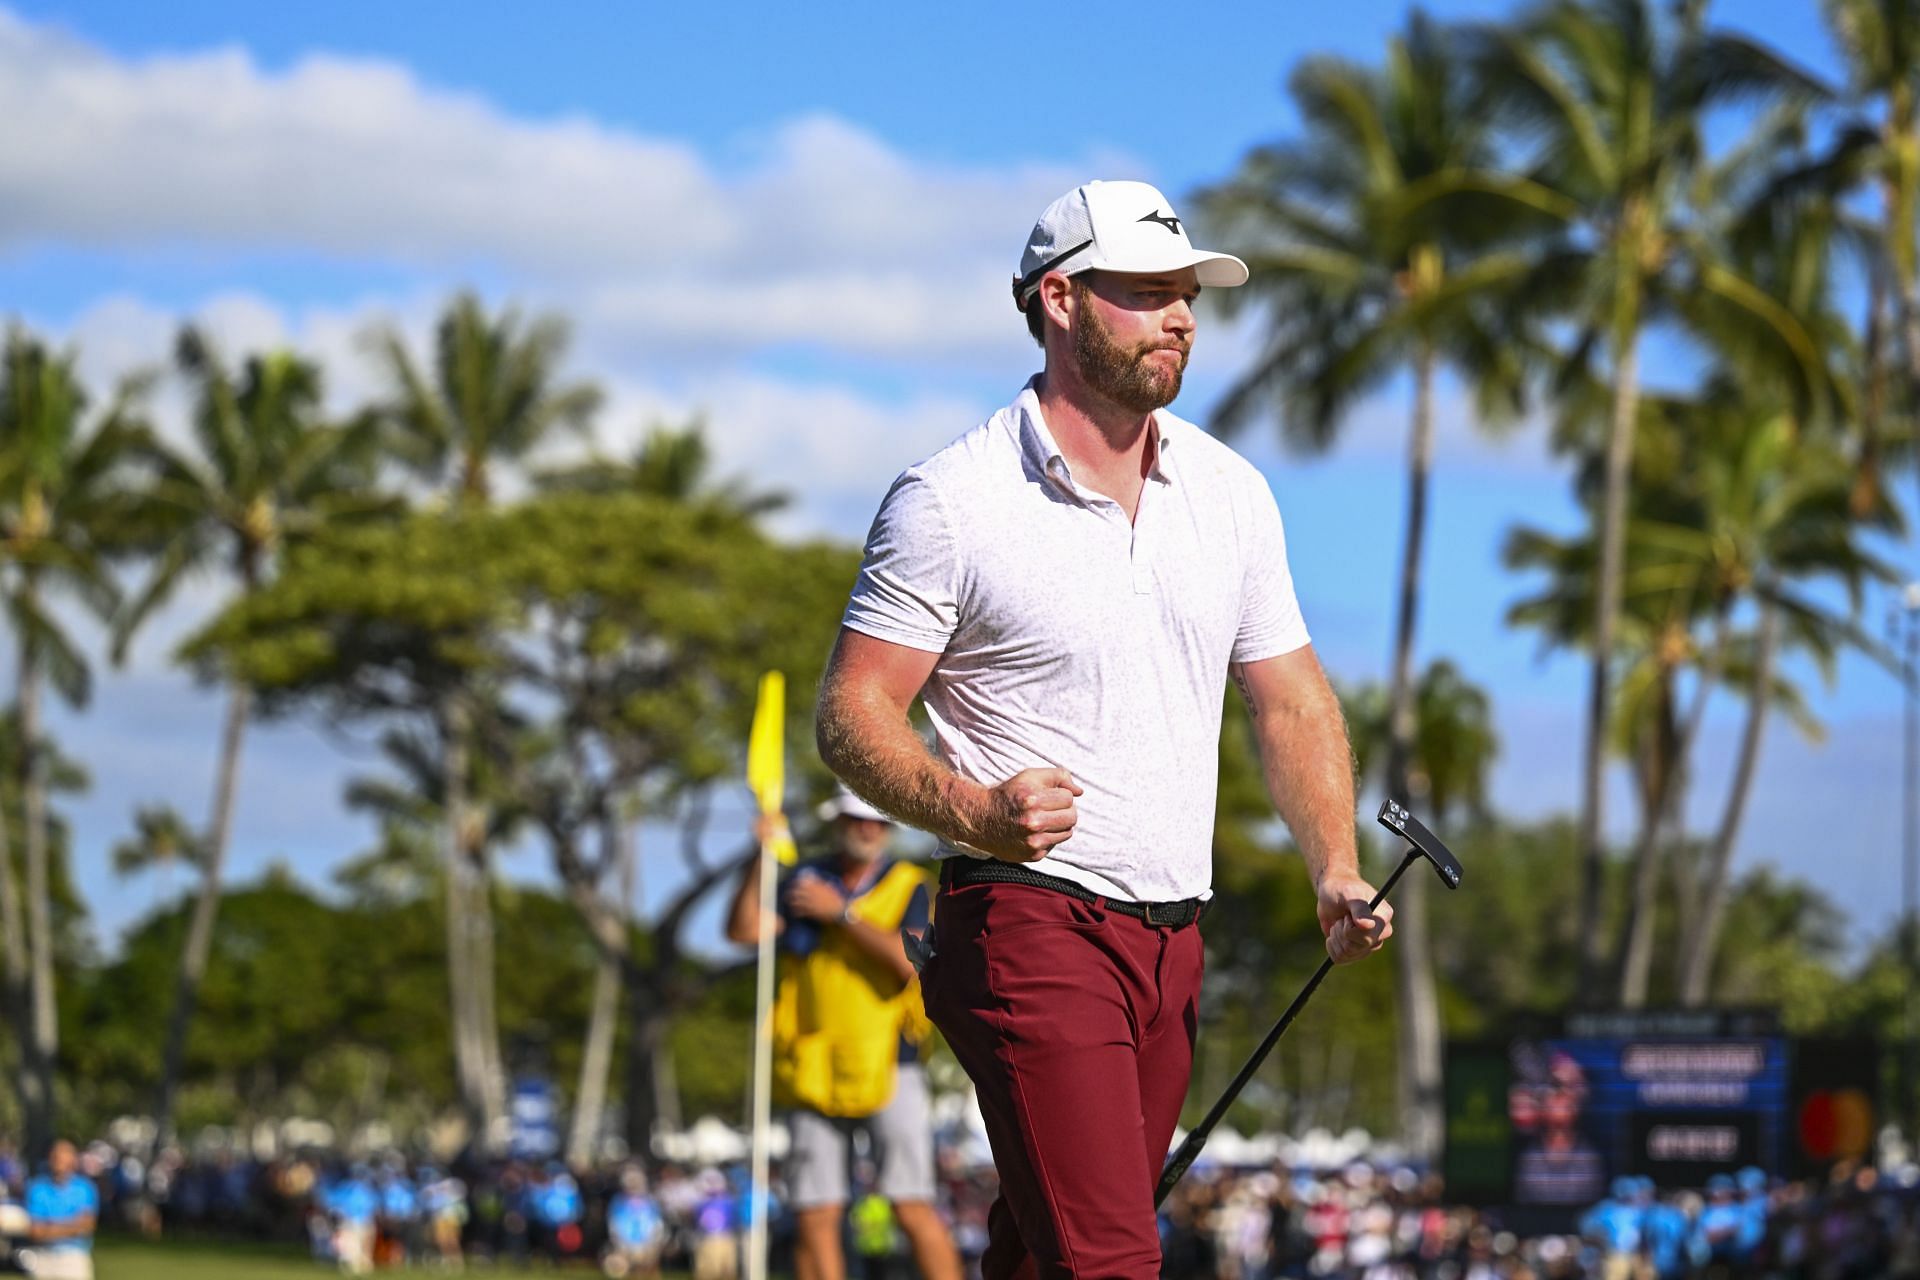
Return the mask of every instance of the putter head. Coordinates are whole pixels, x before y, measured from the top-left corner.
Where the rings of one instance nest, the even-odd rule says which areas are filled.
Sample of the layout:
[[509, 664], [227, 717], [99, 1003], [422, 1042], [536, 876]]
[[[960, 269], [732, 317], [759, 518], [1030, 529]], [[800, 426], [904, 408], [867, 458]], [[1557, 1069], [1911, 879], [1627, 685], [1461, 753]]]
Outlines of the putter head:
[[1431, 864], [1448, 889], [1457, 889], [1461, 883], [1463, 871], [1456, 857], [1437, 837], [1406, 809], [1390, 799], [1383, 803], [1376, 820], [1381, 825], [1401, 835]]

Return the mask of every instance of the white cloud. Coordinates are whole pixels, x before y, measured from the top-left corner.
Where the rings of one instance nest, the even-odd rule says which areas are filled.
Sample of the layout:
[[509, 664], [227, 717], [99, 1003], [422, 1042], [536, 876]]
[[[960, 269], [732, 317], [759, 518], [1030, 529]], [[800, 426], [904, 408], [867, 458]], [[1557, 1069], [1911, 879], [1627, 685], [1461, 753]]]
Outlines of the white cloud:
[[[627, 350], [741, 349], [768, 342], [815, 343], [829, 350], [964, 357], [1017, 342], [1020, 330], [1002, 284], [1033, 214], [1084, 172], [1047, 166], [974, 168], [922, 164], [843, 121], [816, 115], [770, 130], [742, 173], [722, 173], [692, 146], [575, 118], [531, 120], [510, 116], [482, 98], [422, 83], [406, 68], [386, 61], [312, 54], [282, 73], [264, 70], [242, 48], [126, 59], [0, 10], [0, 253], [41, 245], [140, 251], [307, 252], [452, 276], [482, 265], [537, 293], [551, 293]], [[1107, 155], [1109, 171], [1131, 167]]]
[[[982, 420], [997, 406], [939, 392], [887, 397], [839, 383], [792, 381], [734, 365], [675, 375], [671, 388], [639, 374], [600, 379], [609, 392], [592, 447], [617, 457], [631, 453], [648, 425], [704, 418], [719, 472], [790, 490], [798, 502], [783, 522], [790, 532], [859, 538], [880, 495], [897, 472]], [[211, 297], [188, 314], [231, 359], [272, 346], [290, 345], [319, 361], [327, 377], [328, 404], [339, 413], [384, 395], [387, 381], [364, 348], [363, 336], [379, 324], [394, 324], [419, 352], [426, 349], [438, 300], [425, 295], [389, 306], [373, 300], [353, 307], [284, 308], [257, 294], [233, 291]], [[164, 369], [182, 317], [134, 296], [120, 294], [90, 307], [55, 339], [73, 344], [82, 355], [82, 376], [98, 390], [131, 368]], [[175, 440], [184, 439], [187, 399], [177, 377], [159, 379], [150, 405], [158, 430]], [[549, 463], [580, 452], [584, 445], [561, 439], [542, 458]]]

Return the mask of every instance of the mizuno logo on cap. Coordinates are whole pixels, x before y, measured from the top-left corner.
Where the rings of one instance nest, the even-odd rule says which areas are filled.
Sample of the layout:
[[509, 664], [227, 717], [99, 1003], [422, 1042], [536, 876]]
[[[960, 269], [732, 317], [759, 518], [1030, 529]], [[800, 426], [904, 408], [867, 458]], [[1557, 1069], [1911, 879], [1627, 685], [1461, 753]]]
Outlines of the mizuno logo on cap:
[[1151, 222], [1164, 226], [1170, 233], [1180, 235], [1182, 230], [1180, 219], [1156, 210], [1140, 218], [1138, 222]]

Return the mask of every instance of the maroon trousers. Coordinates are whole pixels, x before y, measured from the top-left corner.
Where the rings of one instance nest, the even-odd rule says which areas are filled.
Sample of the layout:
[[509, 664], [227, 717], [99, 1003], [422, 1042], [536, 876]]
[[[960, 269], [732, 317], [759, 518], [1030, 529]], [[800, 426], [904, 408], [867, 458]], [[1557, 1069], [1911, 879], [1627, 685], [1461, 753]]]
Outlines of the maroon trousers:
[[989, 1222], [990, 1242], [982, 1263], [985, 1280], [1019, 1277], [1159, 1277], [1162, 1262], [1152, 1197], [1188, 1087], [1204, 958], [1199, 928], [1159, 928], [1049, 889], [990, 882], [943, 890], [934, 917], [936, 952], [921, 975], [925, 1007], [976, 1086], [1001, 1185]]

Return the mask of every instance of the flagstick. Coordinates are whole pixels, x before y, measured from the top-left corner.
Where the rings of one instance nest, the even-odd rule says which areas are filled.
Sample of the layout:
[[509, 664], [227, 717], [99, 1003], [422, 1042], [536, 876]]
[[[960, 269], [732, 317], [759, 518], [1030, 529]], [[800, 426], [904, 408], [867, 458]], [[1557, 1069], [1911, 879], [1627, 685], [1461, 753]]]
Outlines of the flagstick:
[[767, 1222], [771, 1110], [771, 1009], [774, 973], [774, 928], [776, 867], [771, 839], [760, 845], [759, 934], [758, 938], [749, 1233], [747, 1280], [766, 1280], [768, 1259]]

